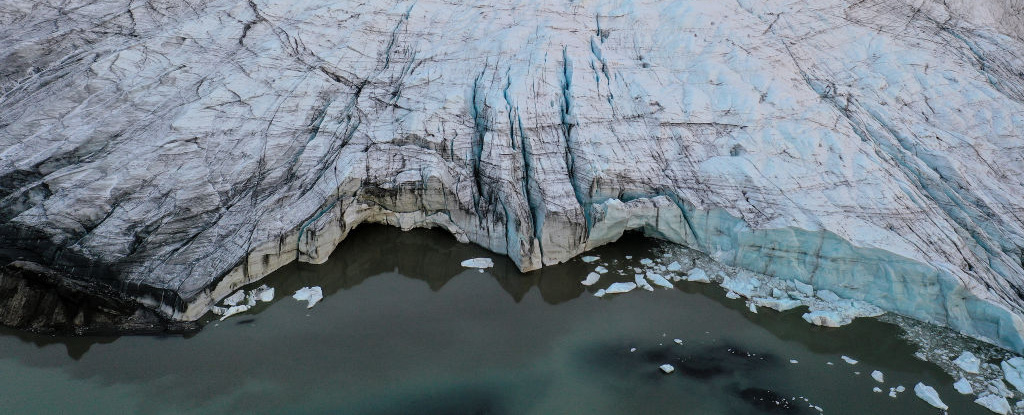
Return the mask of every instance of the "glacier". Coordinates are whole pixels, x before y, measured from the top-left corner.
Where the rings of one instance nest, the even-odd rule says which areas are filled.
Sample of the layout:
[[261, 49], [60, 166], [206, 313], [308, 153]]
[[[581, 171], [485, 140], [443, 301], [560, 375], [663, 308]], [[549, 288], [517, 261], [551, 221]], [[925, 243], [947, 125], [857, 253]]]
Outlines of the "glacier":
[[0, 3], [0, 248], [74, 280], [115, 290], [127, 301], [171, 321], [197, 321], [221, 299], [294, 260], [321, 264], [353, 228], [368, 221], [409, 228], [434, 227], [508, 257], [524, 272], [563, 262], [632, 230], [692, 247], [727, 265], [792, 280], [968, 334], [1021, 353], [1024, 349], [1024, 3], [1019, 0], [707, 1], [670, 2], [607, 0], [483, 4], [436, 1], [216, 0], [204, 1], [44, 1]]

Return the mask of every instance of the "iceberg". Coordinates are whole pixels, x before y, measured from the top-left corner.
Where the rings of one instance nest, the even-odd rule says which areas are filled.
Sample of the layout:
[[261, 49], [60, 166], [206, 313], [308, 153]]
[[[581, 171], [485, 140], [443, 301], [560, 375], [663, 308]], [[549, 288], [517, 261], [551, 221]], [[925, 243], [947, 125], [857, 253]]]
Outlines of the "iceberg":
[[609, 294], [619, 294], [629, 292], [637, 288], [637, 284], [630, 282], [619, 282], [611, 284], [607, 289], [603, 290]]
[[592, 272], [587, 275], [587, 277], [580, 283], [585, 286], [589, 286], [593, 285], [598, 282], [600, 278], [600, 274], [599, 274], [595, 272]]
[[914, 391], [917, 396], [932, 406], [939, 409], [947, 410], [948, 406], [942, 402], [937, 392], [931, 387], [919, 382], [914, 386]]
[[1007, 415], [1011, 410], [1010, 405], [1006, 398], [1000, 396], [988, 394], [979, 397], [974, 402], [989, 410], [994, 413], [1002, 415]]
[[461, 262], [461, 266], [468, 268], [475, 268], [479, 269], [490, 268], [494, 266], [493, 260], [489, 258], [473, 258]]
[[980, 359], [978, 358], [972, 353], [968, 351], [964, 351], [960, 356], [953, 361], [954, 365], [955, 364], [963, 370], [968, 373], [974, 374], [978, 374], [980, 370]]
[[1001, 367], [1004, 373], [1005, 380], [1015, 387], [1019, 391], [1024, 392], [1024, 358], [1018, 356], [1005, 361], [1001, 362]]
[[964, 395], [973, 394], [974, 392], [972, 387], [966, 378], [961, 378], [953, 384], [955, 390]]
[[881, 371], [875, 370], [873, 370], [870, 375], [876, 381], [880, 383], [884, 383], [884, 375]]
[[294, 293], [292, 297], [298, 301], [307, 301], [307, 309], [314, 306], [323, 299], [321, 287], [315, 286], [313, 287], [305, 287], [301, 288]]

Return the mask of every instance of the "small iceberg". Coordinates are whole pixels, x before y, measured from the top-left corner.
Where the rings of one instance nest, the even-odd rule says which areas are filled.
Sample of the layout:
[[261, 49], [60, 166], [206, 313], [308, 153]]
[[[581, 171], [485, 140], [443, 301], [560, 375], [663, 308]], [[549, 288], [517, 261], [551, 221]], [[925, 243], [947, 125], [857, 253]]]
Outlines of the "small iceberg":
[[603, 290], [609, 294], [617, 294], [629, 292], [637, 288], [636, 284], [632, 282], [619, 282], [611, 284], [607, 289]]
[[224, 305], [231, 307], [238, 305], [244, 301], [246, 297], [244, 290], [239, 290], [234, 293], [223, 300]]
[[580, 259], [584, 262], [587, 263], [592, 263], [600, 259], [596, 256], [584, 256]]
[[954, 389], [958, 392], [965, 395], [973, 394], [974, 392], [972, 387], [965, 377], [960, 379], [953, 384]]
[[608, 269], [603, 266], [597, 266], [595, 269], [596, 272], [602, 274], [607, 273], [608, 271]]
[[858, 360], [856, 360], [845, 355], [842, 355], [841, 358], [843, 360], [847, 363], [851, 365], [855, 365], [858, 364]]
[[292, 296], [295, 300], [308, 302], [307, 309], [311, 308], [323, 299], [322, 290], [318, 285], [313, 287], [304, 287], [296, 291]]
[[648, 271], [646, 274], [646, 278], [653, 284], [662, 287], [666, 289], [670, 289], [674, 288], [674, 285], [666, 279], [666, 278], [659, 274]]
[[468, 268], [475, 268], [479, 269], [490, 268], [494, 266], [492, 258], [472, 258], [461, 262], [461, 266]]
[[871, 377], [875, 380], [880, 383], [884, 383], [884, 375], [881, 371], [875, 370], [871, 372]]
[[678, 272], [682, 270], [682, 266], [676, 261], [674, 261], [667, 266], [667, 270], [671, 272]]
[[636, 274], [634, 278], [635, 283], [637, 287], [641, 288], [647, 291], [654, 291], [654, 288], [647, 281], [643, 274]]
[[1004, 378], [1019, 391], [1024, 392], [1024, 358], [1020, 357], [1015, 357], [1003, 362], [1002, 361], [1001, 366], [1004, 372]]
[[587, 286], [591, 286], [598, 282], [600, 278], [600, 274], [599, 274], [595, 272], [590, 272], [587, 276], [585, 280], [581, 282], [582, 285]]
[[673, 366], [669, 364], [664, 364], [659, 367], [659, 368], [662, 372], [666, 374], [670, 374], [674, 372], [675, 370], [674, 366]]
[[1011, 409], [1010, 405], [1006, 398], [996, 395], [988, 394], [980, 397], [974, 401], [976, 403], [997, 414], [1004, 415], [1008, 414]]
[[915, 385], [914, 390], [915, 394], [920, 398], [934, 407], [943, 410], [947, 410], [948, 406], [943, 403], [935, 389], [920, 382]]
[[964, 351], [958, 358], [953, 361], [956, 365], [966, 372], [973, 374], [978, 374], [980, 371], [980, 359], [972, 353], [968, 351]]
[[710, 283], [710, 279], [707, 274], [703, 269], [698, 268], [694, 268], [687, 273], [686, 280], [691, 282]]
[[880, 393], [884, 391], [880, 388], [876, 386], [874, 387], [873, 387], [872, 391], [876, 393]]

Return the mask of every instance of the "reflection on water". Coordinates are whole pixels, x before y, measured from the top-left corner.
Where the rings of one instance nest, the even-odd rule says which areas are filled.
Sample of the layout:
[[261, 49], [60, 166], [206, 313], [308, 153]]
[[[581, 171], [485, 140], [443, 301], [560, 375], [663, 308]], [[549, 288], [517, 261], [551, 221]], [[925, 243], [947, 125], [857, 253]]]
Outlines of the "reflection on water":
[[[953, 391], [950, 379], [932, 365], [913, 359], [913, 348], [898, 338], [898, 328], [865, 318], [839, 330], [809, 326], [800, 319], [801, 311], [749, 313], [742, 301], [726, 299], [719, 287], [687, 284], [675, 289], [598, 298], [578, 282], [594, 267], [578, 260], [523, 275], [507, 260], [433, 231], [402, 232], [386, 227], [364, 227], [352, 234], [325, 265], [292, 264], [263, 281], [276, 288], [278, 300], [222, 322], [214, 321], [193, 337], [54, 338], [7, 331], [0, 335], [0, 406], [4, 413], [35, 412], [107, 413], [116, 411], [145, 412], [243, 413], [472, 414], [632, 413], [815, 414], [812, 403], [831, 413], [936, 413], [908, 391], [895, 399], [871, 391], [872, 387], [912, 386], [919, 381], [935, 386], [953, 413], [975, 413], [979, 407]], [[595, 252], [613, 269], [598, 285], [632, 280], [632, 271], [613, 278], [616, 270], [638, 265], [641, 258], [660, 255], [663, 245], [634, 236]], [[287, 297], [299, 287], [321, 285], [326, 298], [312, 310]], [[482, 273], [460, 267], [461, 260], [483, 256], [494, 258], [496, 266]], [[876, 369], [885, 372], [886, 384], [877, 383], [867, 374]], [[678, 371], [662, 375], [657, 366], [671, 361]], [[854, 367], [839, 360], [842, 353], [862, 361]]]

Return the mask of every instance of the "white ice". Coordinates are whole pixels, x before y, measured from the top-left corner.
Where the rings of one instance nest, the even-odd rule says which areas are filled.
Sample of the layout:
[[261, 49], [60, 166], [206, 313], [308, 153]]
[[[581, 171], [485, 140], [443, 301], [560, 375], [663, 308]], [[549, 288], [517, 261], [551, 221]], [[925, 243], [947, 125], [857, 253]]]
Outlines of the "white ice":
[[954, 389], [960, 393], [966, 395], [975, 393], [974, 392], [972, 387], [966, 378], [961, 378], [953, 384]]
[[875, 370], [871, 372], [871, 377], [875, 380], [880, 383], [884, 383], [884, 375], [881, 371]]
[[476, 268], [480, 269], [494, 267], [493, 260], [490, 258], [473, 258], [466, 260], [462, 261], [461, 266], [468, 268]]
[[955, 364], [968, 373], [977, 374], [980, 370], [980, 359], [978, 358], [972, 353], [968, 351], [964, 351], [958, 358], [954, 360]]
[[301, 288], [294, 293], [292, 297], [296, 300], [301, 301], [307, 301], [308, 303], [307, 308], [311, 308], [323, 299], [321, 287], [317, 286], [313, 287], [305, 287]]
[[675, 371], [675, 369], [672, 365], [668, 364], [664, 364], [659, 367], [661, 371], [665, 373], [665, 374], [669, 374]]
[[935, 389], [920, 382], [915, 385], [914, 390], [915, 394], [920, 398], [934, 407], [940, 409], [945, 410], [949, 409], [947, 405], [943, 403]]
[[632, 282], [619, 282], [611, 284], [607, 289], [603, 290], [609, 294], [616, 294], [625, 293], [633, 290], [637, 288], [636, 284]]
[[599, 274], [595, 272], [590, 272], [587, 276], [585, 280], [581, 282], [581, 284], [586, 286], [590, 286], [598, 282], [600, 278], [600, 274]]
[[1004, 415], [1008, 414], [1011, 408], [1009, 403], [1006, 398], [996, 395], [988, 394], [980, 397], [974, 401], [976, 403], [997, 414]]
[[1004, 378], [1019, 391], [1024, 392], [1024, 358], [1020, 357], [1015, 357], [1001, 363], [1001, 366], [1004, 372]]

